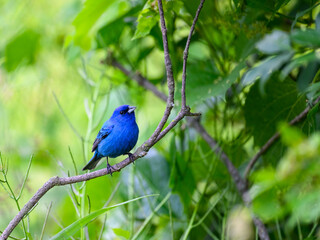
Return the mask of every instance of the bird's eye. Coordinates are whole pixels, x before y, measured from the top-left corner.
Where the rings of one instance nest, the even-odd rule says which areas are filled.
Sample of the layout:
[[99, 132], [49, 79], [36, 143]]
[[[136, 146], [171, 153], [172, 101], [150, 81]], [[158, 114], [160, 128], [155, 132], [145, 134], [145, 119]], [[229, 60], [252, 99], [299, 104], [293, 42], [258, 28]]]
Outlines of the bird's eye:
[[122, 110], [121, 112], [120, 110], [120, 114], [124, 114], [126, 112]]

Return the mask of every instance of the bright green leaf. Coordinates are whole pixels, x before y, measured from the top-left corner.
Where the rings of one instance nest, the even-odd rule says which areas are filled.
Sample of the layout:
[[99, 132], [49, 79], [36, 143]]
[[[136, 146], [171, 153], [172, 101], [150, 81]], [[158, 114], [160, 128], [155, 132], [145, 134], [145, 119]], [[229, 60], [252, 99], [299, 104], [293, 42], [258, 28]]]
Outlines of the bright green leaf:
[[314, 189], [314, 190], [307, 193], [302, 193], [300, 190], [299, 192], [295, 191], [290, 192], [286, 195], [286, 199], [288, 202], [292, 211], [292, 215], [290, 220], [289, 218], [289, 225], [293, 226], [294, 225], [296, 224], [297, 219], [298, 219], [303, 223], [311, 223], [315, 221], [319, 218], [320, 214], [320, 190], [318, 189]]
[[137, 26], [133, 39], [137, 39], [143, 37], [144, 37], [149, 34], [151, 30], [159, 20], [159, 16], [157, 11], [155, 11], [153, 4], [154, 3], [149, 0], [145, 5], [143, 9], [140, 13], [137, 22], [138, 22]]
[[171, 11], [171, 10], [175, 12], [176, 14], [180, 14], [181, 9], [183, 8], [184, 4], [182, 1], [178, 0], [173, 0], [175, 1], [165, 1], [164, 7], [165, 11]]
[[109, 46], [111, 44], [117, 44], [119, 43], [122, 32], [126, 29], [126, 26], [131, 26], [132, 25], [134, 20], [127, 21], [130, 19], [135, 18], [135, 17], [140, 10], [142, 6], [138, 5], [132, 8], [127, 12], [116, 19], [102, 26], [97, 33], [96, 39], [98, 46], [102, 48], [105, 47]]
[[108, 0], [109, 1], [101, 0], [88, 0], [84, 3], [84, 7], [74, 20], [73, 24], [75, 28], [75, 34], [73, 37], [74, 44], [86, 50], [90, 49], [95, 30], [101, 25], [105, 25], [106, 23], [110, 22], [123, 14], [128, 11], [129, 7], [129, 3], [123, 0], [122, 1]]
[[303, 133], [296, 128], [292, 127], [291, 127], [286, 123], [281, 123], [279, 128], [280, 136], [281, 134], [281, 139], [284, 143], [285, 145], [292, 146], [296, 146], [301, 143], [304, 139], [304, 137]]
[[30, 29], [28, 29], [14, 37], [6, 46], [5, 49], [5, 67], [8, 72], [10, 72], [14, 70], [21, 64], [32, 64], [35, 60], [36, 54], [39, 47], [39, 45], [40, 35], [34, 31]]
[[131, 238], [130, 237], [130, 232], [126, 230], [119, 228], [114, 228], [112, 229], [114, 233], [118, 236], [123, 237], [127, 239]]
[[276, 188], [271, 188], [271, 189], [259, 195], [255, 198], [254, 197], [253, 202], [252, 204], [254, 213], [258, 215], [258, 216], [262, 218], [262, 220], [267, 221], [273, 220], [281, 217], [283, 214], [285, 210], [282, 206], [277, 195], [277, 191]]

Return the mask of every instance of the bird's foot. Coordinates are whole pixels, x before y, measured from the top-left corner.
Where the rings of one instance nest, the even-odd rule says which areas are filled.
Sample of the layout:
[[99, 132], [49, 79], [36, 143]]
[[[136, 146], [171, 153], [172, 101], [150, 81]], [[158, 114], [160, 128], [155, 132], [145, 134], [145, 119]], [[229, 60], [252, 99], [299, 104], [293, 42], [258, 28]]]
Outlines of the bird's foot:
[[132, 161], [134, 165], [134, 155], [133, 154], [129, 152], [130, 153], [126, 153], [128, 156], [131, 163]]
[[115, 170], [108, 162], [107, 165], [107, 171], [112, 177], [112, 171], [116, 171]]

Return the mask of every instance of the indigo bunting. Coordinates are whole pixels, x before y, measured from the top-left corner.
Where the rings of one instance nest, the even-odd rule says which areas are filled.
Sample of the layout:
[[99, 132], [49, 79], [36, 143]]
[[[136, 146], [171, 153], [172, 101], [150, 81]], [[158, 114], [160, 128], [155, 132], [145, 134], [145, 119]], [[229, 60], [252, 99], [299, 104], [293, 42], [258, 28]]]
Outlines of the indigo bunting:
[[130, 159], [132, 155], [130, 152], [137, 142], [139, 131], [135, 118], [135, 114], [134, 111], [137, 107], [126, 105], [122, 105], [114, 110], [113, 114], [110, 119], [106, 121], [103, 125], [96, 138], [93, 144], [92, 151], [94, 154], [92, 158], [82, 170], [89, 170], [94, 169], [101, 158], [106, 157], [107, 161], [107, 167], [109, 173], [112, 167], [109, 164], [108, 159], [109, 157], [114, 158], [123, 155], [128, 154]]

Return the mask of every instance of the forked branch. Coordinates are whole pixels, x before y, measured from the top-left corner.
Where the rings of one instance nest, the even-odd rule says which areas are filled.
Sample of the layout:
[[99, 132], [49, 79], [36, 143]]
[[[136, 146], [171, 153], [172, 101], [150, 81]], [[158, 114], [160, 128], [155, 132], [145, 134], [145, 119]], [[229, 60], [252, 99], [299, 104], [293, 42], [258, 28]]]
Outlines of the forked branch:
[[[158, 0], [161, 28], [164, 50], [164, 54], [167, 77], [167, 82], [169, 95], [166, 99], [167, 103], [165, 111], [163, 116], [152, 136], [141, 146], [137, 150], [132, 156], [131, 159], [128, 158], [114, 165], [112, 170], [108, 172], [107, 168], [80, 175], [69, 177], [58, 177], [58, 176], [50, 178], [35, 194], [24, 206], [12, 220], [0, 236], [0, 240], [7, 239], [11, 233], [18, 224], [50, 189], [54, 187], [86, 181], [119, 171], [136, 160], [146, 155], [150, 148], [169, 132], [176, 124], [186, 116], [197, 115], [190, 113], [190, 109], [183, 109], [178, 115], [173, 122], [172, 122], [163, 130], [162, 130], [169, 117], [174, 104], [174, 90], [175, 86], [174, 81], [171, 61], [169, 53], [167, 34], [162, 3], [162, 0]], [[202, 0], [196, 15], [190, 35], [191, 36], [199, 14], [203, 4], [204, 0]], [[153, 91], [157, 92], [157, 96], [163, 96], [153, 88]], [[185, 49], [188, 49], [187, 45]], [[148, 86], [152, 88], [149, 84]], [[184, 97], [185, 93], [183, 93]]]

